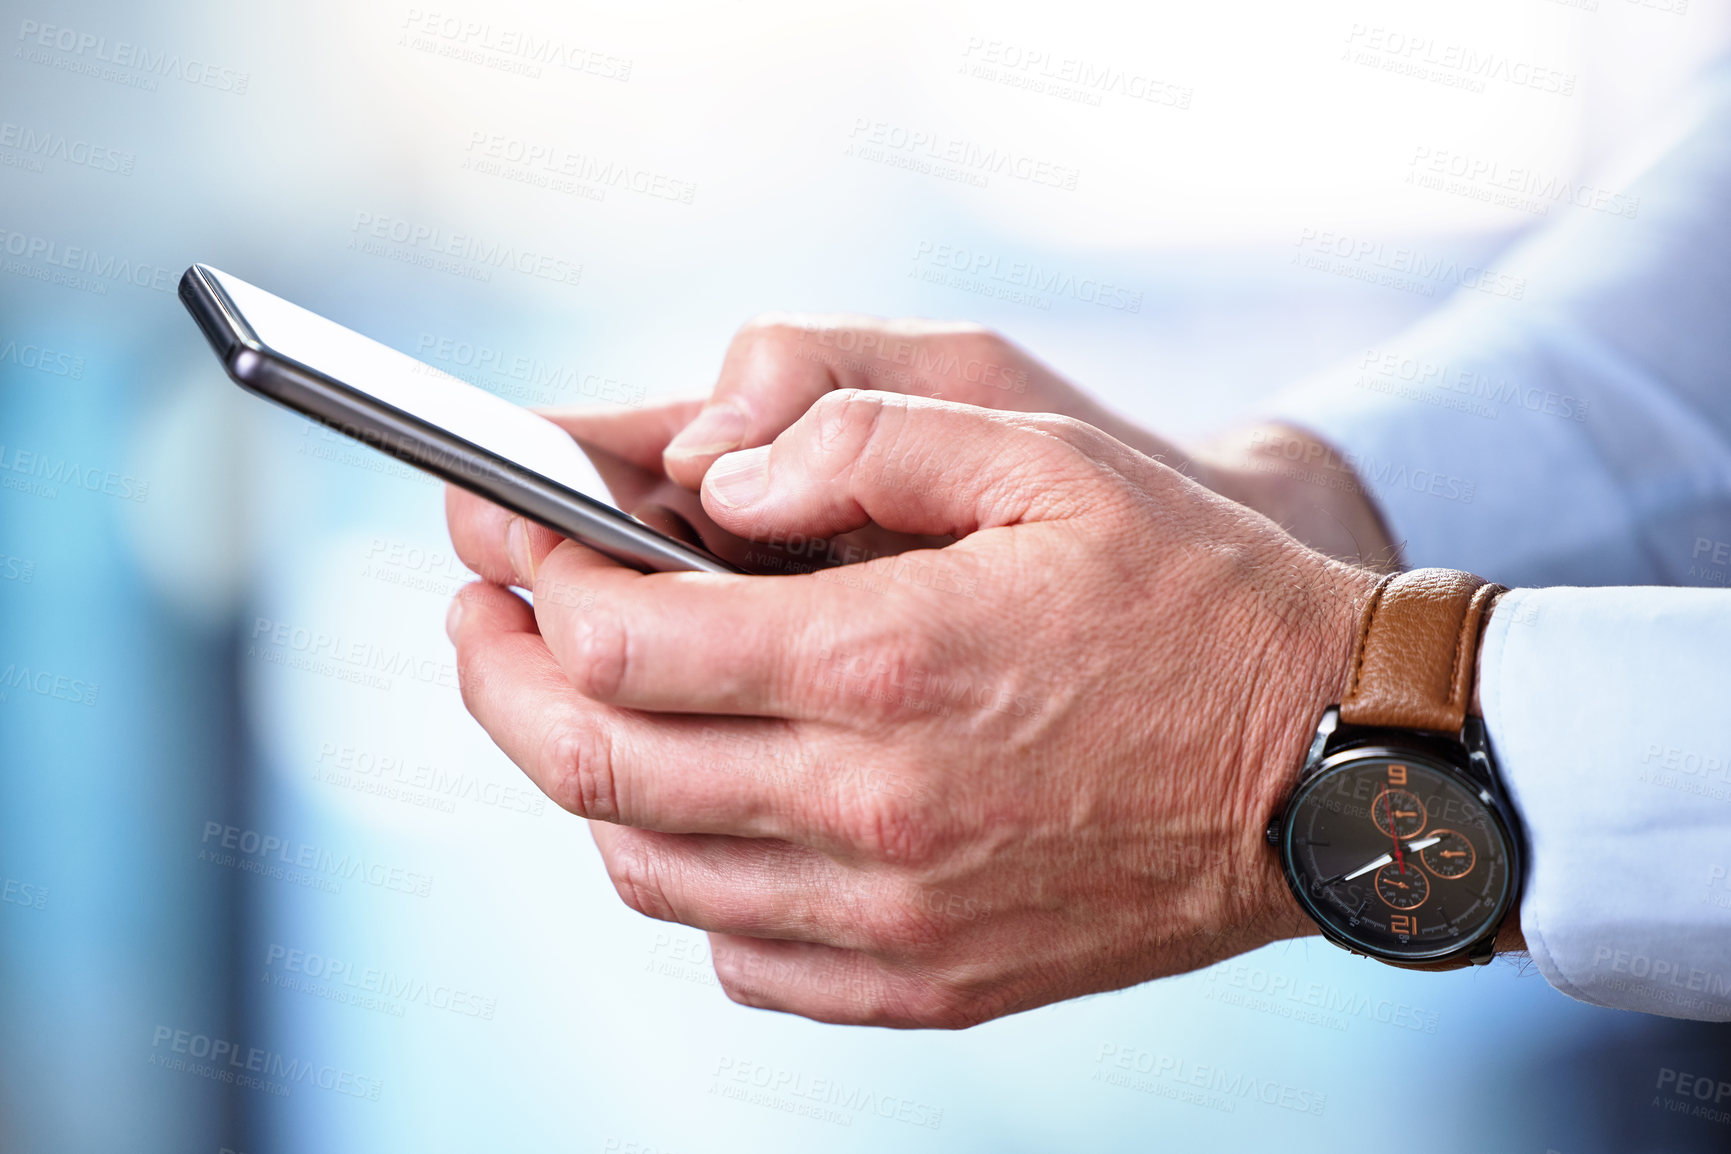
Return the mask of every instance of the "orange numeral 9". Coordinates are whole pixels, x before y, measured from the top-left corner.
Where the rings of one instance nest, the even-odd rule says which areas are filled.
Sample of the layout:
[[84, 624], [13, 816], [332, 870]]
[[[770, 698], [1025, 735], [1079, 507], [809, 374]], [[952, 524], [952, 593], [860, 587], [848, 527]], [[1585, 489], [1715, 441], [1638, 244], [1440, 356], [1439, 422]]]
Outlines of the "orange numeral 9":
[[1402, 786], [1407, 785], [1407, 766], [1392, 764], [1388, 766], [1388, 780], [1390, 784]]
[[1393, 915], [1390, 919], [1390, 932], [1396, 934], [1413, 935], [1417, 933], [1414, 915]]

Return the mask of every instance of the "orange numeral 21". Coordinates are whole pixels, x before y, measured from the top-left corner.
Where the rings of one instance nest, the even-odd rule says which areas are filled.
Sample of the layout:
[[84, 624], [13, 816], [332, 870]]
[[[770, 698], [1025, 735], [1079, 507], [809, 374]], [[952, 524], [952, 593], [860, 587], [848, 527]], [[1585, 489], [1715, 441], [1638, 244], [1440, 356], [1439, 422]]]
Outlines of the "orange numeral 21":
[[1407, 769], [1406, 765], [1390, 764], [1387, 770], [1389, 784], [1403, 786], [1407, 784]]
[[1390, 932], [1396, 934], [1413, 935], [1417, 933], [1414, 915], [1393, 915], [1390, 919]]

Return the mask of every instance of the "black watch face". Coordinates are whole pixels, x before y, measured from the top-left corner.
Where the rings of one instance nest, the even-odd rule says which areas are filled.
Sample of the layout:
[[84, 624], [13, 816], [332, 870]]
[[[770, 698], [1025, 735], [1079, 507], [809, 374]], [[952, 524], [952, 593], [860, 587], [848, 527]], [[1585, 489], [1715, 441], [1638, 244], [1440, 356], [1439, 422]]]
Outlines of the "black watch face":
[[1510, 839], [1502, 820], [1485, 804], [1476, 785], [1423, 754], [1384, 747], [1365, 747], [1336, 753], [1293, 795], [1284, 824], [1282, 850], [1295, 891], [1313, 915], [1338, 938], [1363, 952], [1396, 960], [1423, 961], [1444, 957], [1485, 936], [1501, 921], [1512, 900], [1514, 865]]

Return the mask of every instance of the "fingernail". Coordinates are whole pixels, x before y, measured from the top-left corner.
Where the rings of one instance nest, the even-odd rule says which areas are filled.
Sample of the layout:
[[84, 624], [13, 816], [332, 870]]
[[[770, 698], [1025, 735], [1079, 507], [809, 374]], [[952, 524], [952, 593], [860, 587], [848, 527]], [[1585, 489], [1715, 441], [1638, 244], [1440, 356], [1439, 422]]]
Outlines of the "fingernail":
[[682, 457], [706, 456], [724, 453], [737, 449], [743, 442], [748, 430], [748, 421], [744, 412], [730, 403], [724, 402], [707, 407], [667, 445], [666, 453]]
[[527, 585], [532, 586], [535, 578], [535, 566], [530, 547], [526, 522], [521, 516], [512, 519], [507, 530], [507, 555], [517, 579]]
[[445, 626], [448, 637], [455, 644], [460, 624], [464, 611], [464, 603], [459, 599], [454, 598], [448, 610]]
[[703, 481], [705, 491], [720, 504], [732, 508], [753, 504], [762, 498], [768, 489], [768, 460], [771, 446], [760, 446], [755, 448], [727, 454], [721, 457], [710, 467]]

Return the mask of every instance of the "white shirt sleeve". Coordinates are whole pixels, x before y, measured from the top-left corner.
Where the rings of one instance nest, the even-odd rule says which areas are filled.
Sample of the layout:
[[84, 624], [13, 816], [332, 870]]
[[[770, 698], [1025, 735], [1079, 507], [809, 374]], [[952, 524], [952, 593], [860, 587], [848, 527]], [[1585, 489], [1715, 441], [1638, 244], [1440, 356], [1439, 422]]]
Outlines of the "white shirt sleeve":
[[1731, 1021], [1731, 590], [1559, 587], [1512, 591], [1501, 600], [1486, 629], [1479, 669], [1481, 702], [1501, 776], [1526, 829], [1530, 859], [1520, 921], [1532, 958], [1553, 987], [1589, 1003], [1684, 1018]]
[[1587, 1002], [1685, 1018], [1731, 1020], [1731, 588], [1731, 323], [1731, 74], [1710, 79], [1674, 134], [1655, 142], [1658, 159], [1630, 189], [1624, 215], [1559, 205], [1565, 219], [1516, 249], [1504, 263], [1523, 298], [1454, 302], [1427, 322], [1310, 381], [1277, 403], [1274, 418], [1311, 429], [1340, 449], [1373, 494], [1408, 565], [1463, 568], [1508, 585], [1650, 587], [1521, 589], [1504, 598], [1488, 626], [1480, 661], [1481, 699], [1500, 770], [1528, 833], [1530, 854], [1520, 922], [1538, 968], [1557, 989]]
[[1561, 219], [1496, 262], [1523, 294], [1519, 300], [1464, 293], [1416, 329], [1391, 337], [1275, 400], [1272, 418], [1312, 430], [1343, 452], [1379, 505], [1408, 565], [1462, 568], [1507, 585], [1726, 584], [1731, 534], [1731, 211], [1731, 68], [1707, 81], [1620, 205], [1634, 217], [1558, 202]]

